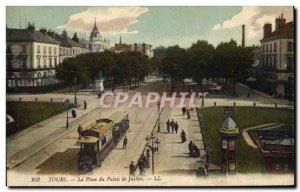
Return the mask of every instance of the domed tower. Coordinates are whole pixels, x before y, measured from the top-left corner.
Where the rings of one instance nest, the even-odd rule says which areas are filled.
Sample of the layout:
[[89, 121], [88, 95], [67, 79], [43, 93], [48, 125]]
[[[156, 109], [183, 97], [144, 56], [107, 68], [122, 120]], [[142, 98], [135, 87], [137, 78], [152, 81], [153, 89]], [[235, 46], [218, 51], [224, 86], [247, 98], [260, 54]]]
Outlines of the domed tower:
[[99, 31], [96, 24], [96, 17], [95, 20], [94, 26], [91, 32], [90, 37], [90, 41], [96, 41], [101, 40], [102, 42], [103, 38], [102, 35]]
[[239, 134], [239, 131], [237, 126], [235, 122], [231, 117], [227, 117], [222, 124], [222, 126], [219, 130], [221, 139], [221, 172], [226, 173], [236, 173], [237, 171], [237, 138]]
[[96, 24], [96, 17], [95, 20], [94, 26], [91, 32], [90, 37], [90, 48], [91, 52], [100, 52], [104, 50], [103, 40], [103, 36], [102, 35], [99, 31]]

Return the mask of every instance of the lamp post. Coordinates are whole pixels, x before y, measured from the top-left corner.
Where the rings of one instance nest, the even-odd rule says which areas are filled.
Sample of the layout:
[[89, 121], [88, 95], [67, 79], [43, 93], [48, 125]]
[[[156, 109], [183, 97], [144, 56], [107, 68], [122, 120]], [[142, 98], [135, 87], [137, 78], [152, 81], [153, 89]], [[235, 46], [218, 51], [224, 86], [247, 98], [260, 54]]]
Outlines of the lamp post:
[[77, 99], [76, 95], [77, 87], [77, 80], [76, 75], [74, 79], [75, 87], [75, 92], [74, 103], [77, 108]]
[[158, 112], [158, 132], [160, 132], [160, 102], [157, 102]]
[[[158, 151], [157, 152], [159, 151], [159, 146], [160, 142], [158, 138], [155, 137], [153, 133], [151, 133], [150, 136], [148, 134], [147, 137], [145, 139], [147, 143], [146, 145], [151, 149], [152, 155], [152, 174], [154, 174], [154, 151]], [[155, 146], [154, 147], [154, 142], [157, 145]], [[150, 139], [151, 141], [151, 146], [150, 143]]]
[[66, 128], [68, 128], [69, 124], [68, 120], [68, 116], [69, 104], [69, 99], [66, 99], [65, 102], [65, 104], [67, 108], [67, 115]]

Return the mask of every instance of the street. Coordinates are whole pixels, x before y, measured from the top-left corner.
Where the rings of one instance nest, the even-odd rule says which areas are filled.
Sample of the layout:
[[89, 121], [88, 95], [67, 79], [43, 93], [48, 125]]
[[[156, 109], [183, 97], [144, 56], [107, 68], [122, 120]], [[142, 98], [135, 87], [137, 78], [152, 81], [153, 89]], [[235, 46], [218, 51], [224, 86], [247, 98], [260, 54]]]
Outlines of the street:
[[[9, 180], [9, 185], [15, 185], [24, 184], [23, 180], [27, 180], [28, 185], [64, 185], [64, 183], [48, 183], [49, 176], [70, 177], [68, 185], [80, 185], [80, 183], [75, 183], [79, 177], [93, 177], [97, 178], [102, 177], [128, 177], [129, 171], [129, 165], [132, 160], [136, 164], [144, 149], [146, 144], [145, 137], [153, 131], [154, 135], [160, 139], [160, 148], [158, 153], [154, 152], [154, 171], [155, 175], [160, 175], [161, 180], [156, 181], [152, 177], [152, 164], [141, 177], [149, 181], [145, 183], [132, 183], [116, 182], [116, 185], [201, 185], [205, 184], [196, 179], [195, 175], [196, 171], [200, 166], [204, 166], [206, 162], [205, 152], [203, 148], [202, 136], [196, 111], [191, 111], [191, 118], [189, 119], [182, 115], [181, 109], [177, 108], [163, 108], [160, 119], [160, 132], [158, 132], [156, 122], [158, 118], [158, 112], [157, 108], [140, 108], [136, 106], [127, 109], [124, 103], [119, 108], [99, 109], [98, 104], [98, 97], [90, 95], [78, 95], [78, 100], [81, 104], [85, 99], [88, 103], [88, 110], [78, 109], [77, 111], [80, 117], [72, 123], [69, 129], [62, 128], [65, 124], [65, 114], [60, 114], [41, 123], [43, 126], [40, 130], [33, 126], [7, 139], [7, 150], [8, 164], [12, 166], [7, 172], [8, 178], [17, 178], [22, 174], [22, 180]], [[115, 112], [120, 110], [125, 111], [129, 114], [130, 124], [130, 128], [126, 134], [128, 140], [127, 149], [123, 149], [122, 139], [102, 162], [101, 167], [94, 168], [92, 172], [82, 175], [78, 172], [77, 155], [79, 150], [79, 146], [76, 142], [78, 138], [77, 127], [80, 122], [83, 128], [100, 118], [108, 117]], [[232, 105], [235, 101], [237, 106], [253, 106], [253, 102], [242, 97], [240, 98], [229, 98], [225, 99], [205, 98], [205, 107], [210, 106], [214, 106], [214, 102], [221, 106]], [[166, 83], [161, 83], [161, 78], [151, 77], [136, 90], [146, 94], [149, 90], [160, 92], [164, 91], [170, 86]], [[166, 120], [178, 121], [179, 129], [177, 134], [168, 133], [166, 129]], [[188, 142], [194, 142], [200, 150], [200, 158], [189, 157]], [[265, 99], [261, 102], [257, 100], [257, 105], [267, 107], [273, 107], [274, 103], [262, 103], [266, 101]], [[187, 139], [186, 143], [181, 143], [180, 133], [183, 129], [186, 133]], [[82, 185], [107, 185], [106, 182], [95, 183], [83, 182]], [[184, 183], [173, 176], [185, 175], [184, 179], [191, 179]], [[30, 182], [33, 176], [42, 178], [41, 183]], [[134, 176], [140, 176], [138, 168]], [[55, 97], [52, 95], [42, 96], [45, 98]], [[214, 181], [210, 181], [206, 184], [214, 185]], [[201, 102], [199, 99], [195, 101], [199, 106]], [[285, 105], [278, 105], [278, 107], [292, 107]], [[19, 98], [16, 96], [8, 96], [11, 98]], [[17, 165], [14, 161], [20, 161]], [[67, 97], [73, 98], [69, 94]], [[54, 95], [58, 97], [62, 95]], [[41, 131], [44, 127], [45, 131]]]

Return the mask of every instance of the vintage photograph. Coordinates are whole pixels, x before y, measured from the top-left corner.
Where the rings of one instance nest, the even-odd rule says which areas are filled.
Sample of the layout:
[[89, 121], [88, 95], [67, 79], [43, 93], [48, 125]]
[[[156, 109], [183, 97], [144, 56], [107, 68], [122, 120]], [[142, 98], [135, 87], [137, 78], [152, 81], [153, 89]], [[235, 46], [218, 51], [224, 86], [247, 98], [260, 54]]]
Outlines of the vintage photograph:
[[11, 187], [47, 187], [52, 186], [71, 187], [241, 187], [295, 187], [296, 164], [295, 129], [295, 78], [295, 7], [291, 6], [120, 6], [6, 6], [6, 186]]

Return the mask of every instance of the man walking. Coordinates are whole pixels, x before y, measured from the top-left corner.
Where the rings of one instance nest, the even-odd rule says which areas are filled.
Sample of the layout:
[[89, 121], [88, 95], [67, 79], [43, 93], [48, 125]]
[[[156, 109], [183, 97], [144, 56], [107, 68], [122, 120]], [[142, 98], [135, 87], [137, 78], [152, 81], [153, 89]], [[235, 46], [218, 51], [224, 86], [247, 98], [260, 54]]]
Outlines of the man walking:
[[81, 140], [82, 127], [80, 123], [77, 130], [77, 131], [79, 135], [78, 141], [79, 140]]
[[174, 120], [172, 119], [171, 123], [170, 123], [172, 131], [172, 133], [174, 133], [175, 127]]
[[126, 149], [127, 145], [127, 139], [126, 134], [123, 141], [123, 149]]
[[168, 134], [170, 130], [170, 122], [168, 118], [167, 124], [166, 122], [167, 128]]
[[131, 164], [129, 166], [129, 175], [134, 176], [134, 164], [133, 163], [135, 162], [131, 161]]
[[186, 112], [187, 116], [187, 119], [190, 119], [190, 113], [188, 108]]
[[174, 127], [175, 125], [175, 130], [176, 134], [177, 134], [179, 127], [177, 122], [177, 120], [175, 124]]
[[192, 141], [190, 141], [189, 145], [188, 143], [189, 153], [190, 157], [194, 156], [193, 155], [193, 145], [194, 145]]
[[87, 105], [86, 101], [84, 99], [84, 109], [86, 109]]

